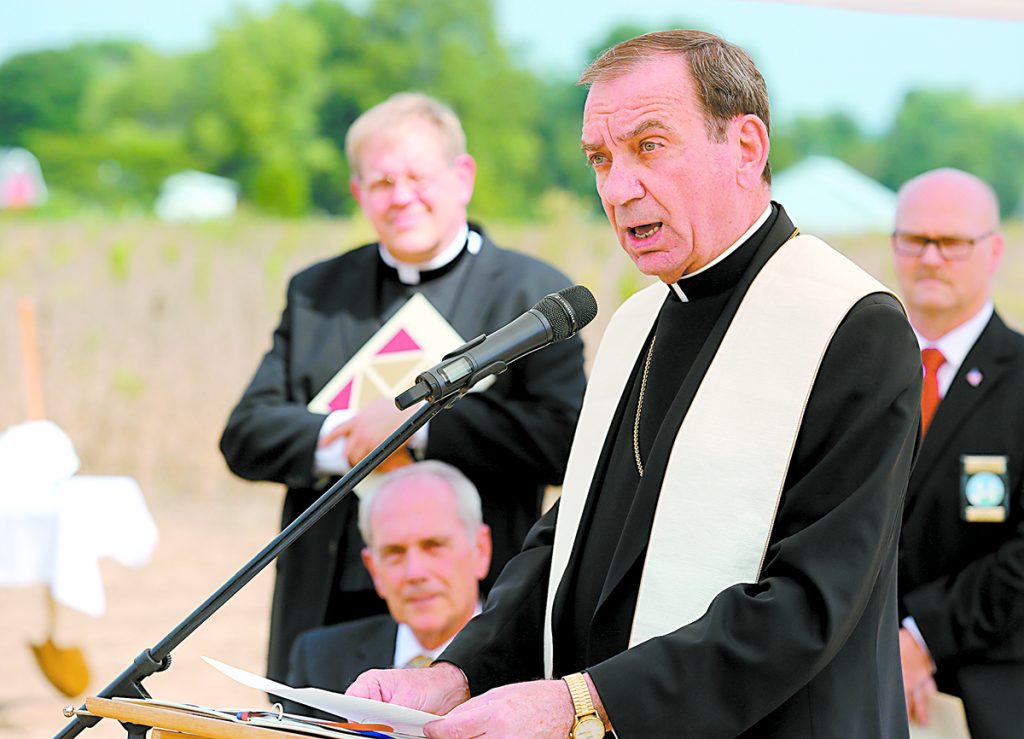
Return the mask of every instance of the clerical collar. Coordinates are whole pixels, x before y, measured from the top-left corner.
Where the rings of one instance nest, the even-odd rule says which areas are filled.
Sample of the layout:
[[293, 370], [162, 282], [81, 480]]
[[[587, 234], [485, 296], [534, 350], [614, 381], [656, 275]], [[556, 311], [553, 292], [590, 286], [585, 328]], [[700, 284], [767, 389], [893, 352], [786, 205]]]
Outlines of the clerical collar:
[[465, 250], [472, 254], [479, 253], [482, 243], [482, 238], [478, 232], [469, 229], [468, 224], [463, 224], [453, 241], [442, 251], [426, 262], [422, 263], [409, 263], [398, 260], [385, 248], [383, 244], [379, 244], [379, 253], [382, 261], [396, 271], [399, 281], [407, 285], [417, 285], [425, 278], [455, 262]]
[[[712, 261], [695, 271], [685, 275], [678, 281], [669, 285], [672, 291], [680, 301], [687, 302], [693, 297], [715, 294], [723, 287], [729, 287], [740, 275], [746, 267], [752, 254], [745, 254], [746, 258], [731, 258], [746, 244], [762, 241], [753, 238], [768, 222], [775, 211], [770, 203], [753, 224], [732, 244]], [[721, 284], [724, 280], [729, 284]]]

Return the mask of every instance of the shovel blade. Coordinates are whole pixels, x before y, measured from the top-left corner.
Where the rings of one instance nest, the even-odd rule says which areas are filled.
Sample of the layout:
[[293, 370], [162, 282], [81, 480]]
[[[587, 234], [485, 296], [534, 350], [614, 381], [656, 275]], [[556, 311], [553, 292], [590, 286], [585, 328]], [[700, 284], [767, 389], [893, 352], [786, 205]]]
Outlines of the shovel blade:
[[56, 645], [50, 638], [41, 644], [29, 644], [43, 674], [51, 684], [67, 697], [74, 697], [85, 693], [90, 681], [90, 675], [83, 651], [78, 647], [64, 647]]

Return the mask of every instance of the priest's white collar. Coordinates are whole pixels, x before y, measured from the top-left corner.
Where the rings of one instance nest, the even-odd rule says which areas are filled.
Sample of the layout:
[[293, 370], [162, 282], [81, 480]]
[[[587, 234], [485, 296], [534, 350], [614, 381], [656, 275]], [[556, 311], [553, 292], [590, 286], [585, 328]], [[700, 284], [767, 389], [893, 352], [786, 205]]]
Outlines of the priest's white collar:
[[710, 269], [717, 264], [723, 261], [741, 246], [766, 222], [772, 211], [770, 203], [753, 224], [731, 245], [713, 260], [696, 271], [684, 275], [680, 280], [669, 285], [681, 301], [688, 302], [688, 298], [680, 283]]
[[382, 260], [397, 271], [399, 280], [402, 284], [413, 285], [420, 284], [422, 273], [438, 269], [447, 265], [457, 258], [464, 248], [468, 249], [471, 254], [479, 253], [482, 243], [482, 238], [478, 232], [468, 229], [468, 224], [464, 223], [461, 227], [453, 240], [445, 249], [426, 262], [420, 263], [413, 263], [403, 262], [397, 259], [385, 248], [383, 244], [379, 244], [379, 252]]

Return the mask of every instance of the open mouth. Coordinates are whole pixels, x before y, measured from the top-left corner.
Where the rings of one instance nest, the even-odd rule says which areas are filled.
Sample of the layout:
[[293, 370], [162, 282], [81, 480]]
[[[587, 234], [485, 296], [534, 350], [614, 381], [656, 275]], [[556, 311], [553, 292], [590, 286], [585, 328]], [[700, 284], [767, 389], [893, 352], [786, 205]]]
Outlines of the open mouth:
[[644, 240], [649, 238], [659, 232], [662, 226], [662, 222], [656, 222], [652, 223], [646, 224], [627, 228], [632, 237], [638, 240]]

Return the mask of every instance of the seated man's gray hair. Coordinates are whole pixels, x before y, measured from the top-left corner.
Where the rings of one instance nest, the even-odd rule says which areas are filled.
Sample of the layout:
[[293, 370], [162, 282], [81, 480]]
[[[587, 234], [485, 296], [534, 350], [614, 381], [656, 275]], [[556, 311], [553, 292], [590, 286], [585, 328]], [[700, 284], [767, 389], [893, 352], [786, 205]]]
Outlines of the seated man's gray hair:
[[476, 531], [482, 524], [481, 500], [475, 485], [459, 470], [453, 466], [437, 460], [427, 460], [405, 466], [383, 475], [378, 485], [370, 492], [360, 496], [358, 527], [366, 545], [372, 547], [372, 536], [371, 517], [374, 500], [380, 493], [401, 480], [413, 477], [436, 477], [447, 483], [454, 493], [458, 514], [471, 540], [476, 535]]

